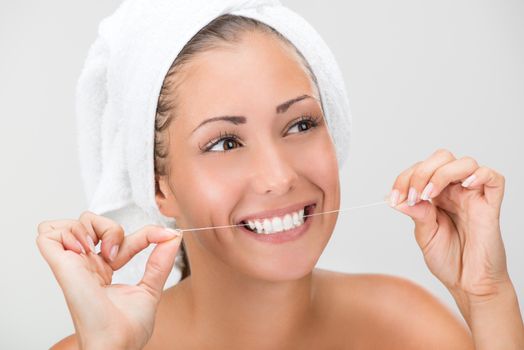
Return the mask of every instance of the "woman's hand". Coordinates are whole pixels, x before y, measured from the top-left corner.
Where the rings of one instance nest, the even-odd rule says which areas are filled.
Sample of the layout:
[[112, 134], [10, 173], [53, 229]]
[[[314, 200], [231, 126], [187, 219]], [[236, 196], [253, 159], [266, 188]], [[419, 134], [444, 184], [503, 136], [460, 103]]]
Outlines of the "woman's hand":
[[414, 220], [416, 240], [423, 253], [425, 261], [431, 272], [455, 295], [460, 294], [467, 302], [485, 301], [497, 296], [500, 291], [511, 286], [506, 263], [506, 257], [499, 224], [500, 209], [504, 192], [505, 178], [494, 170], [477, 164], [475, 160], [469, 157], [457, 159], [448, 150], [438, 150], [424, 161], [417, 162], [398, 176], [394, 184], [390, 197], [391, 205]]
[[[39, 250], [51, 268], [63, 292], [75, 326], [76, 333], [83, 349], [96, 348], [119, 349], [141, 349], [152, 335], [156, 311], [164, 285], [173, 266], [176, 254], [181, 241], [181, 233], [158, 226], [146, 226], [131, 235], [125, 236], [122, 226], [107, 218], [90, 212], [84, 212], [78, 220], [68, 220], [46, 221], [39, 224], [37, 242]], [[151, 244], [157, 243], [148, 260], [143, 278], [137, 285], [111, 284], [113, 272], [127, 263], [131, 258]], [[100, 253], [95, 254], [95, 245], [102, 241]]]
[[392, 206], [411, 217], [415, 223], [415, 238], [423, 253], [425, 261], [430, 270], [451, 292], [472, 333], [476, 350], [511, 349], [524, 349], [524, 326], [516, 294], [507, 271], [506, 257], [499, 224], [500, 209], [504, 191], [505, 180], [503, 176], [492, 169], [478, 165], [474, 159], [467, 157], [457, 159], [448, 150], [438, 150], [427, 159], [416, 163], [397, 177], [390, 198]]

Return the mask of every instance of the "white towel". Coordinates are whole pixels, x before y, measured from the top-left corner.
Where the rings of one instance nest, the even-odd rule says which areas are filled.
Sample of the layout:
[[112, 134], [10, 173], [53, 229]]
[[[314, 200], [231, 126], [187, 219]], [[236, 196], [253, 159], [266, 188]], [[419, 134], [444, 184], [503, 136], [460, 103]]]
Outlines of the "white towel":
[[[327, 124], [336, 149], [340, 169], [348, 155], [351, 123], [350, 107], [343, 78], [332, 52], [314, 28], [302, 17], [274, 0], [125, 0], [114, 13], [100, 22], [97, 38], [90, 48], [77, 85], [76, 96], [76, 107], [80, 164], [89, 210], [97, 214], [106, 216], [120, 223], [128, 234], [148, 224], [157, 224], [174, 227], [174, 219], [163, 216], [159, 211], [155, 201], [153, 148], [154, 144], [154, 122], [156, 106], [163, 80], [172, 63], [185, 44], [204, 26], [218, 16], [227, 13], [253, 18], [271, 26], [290, 40], [303, 54], [317, 78]], [[150, 246], [113, 275], [113, 283], [137, 283], [143, 275], [145, 264], [153, 246]], [[179, 280], [182, 271], [176, 267], [171, 273], [164, 288], [168, 288]]]

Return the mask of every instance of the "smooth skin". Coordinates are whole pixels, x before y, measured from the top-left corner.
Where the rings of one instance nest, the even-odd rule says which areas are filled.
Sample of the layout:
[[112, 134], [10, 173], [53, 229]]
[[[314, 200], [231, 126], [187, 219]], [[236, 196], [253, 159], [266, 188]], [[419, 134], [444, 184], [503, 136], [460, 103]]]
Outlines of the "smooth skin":
[[[337, 215], [316, 216], [308, 232], [298, 240], [271, 246], [254, 240], [236, 228], [217, 229], [195, 234], [186, 231], [183, 237], [190, 261], [191, 275], [171, 288], [161, 291], [173, 263], [180, 240], [152, 225], [125, 237], [120, 224], [86, 211], [78, 220], [44, 222], [39, 227], [38, 245], [64, 292], [77, 332], [57, 343], [55, 349], [364, 349], [519, 349], [524, 344], [522, 323], [516, 295], [508, 275], [498, 219], [504, 188], [504, 178], [492, 169], [480, 167], [470, 159], [457, 159], [447, 150], [438, 150], [427, 159], [417, 163], [398, 176], [392, 187], [400, 192], [396, 209], [412, 218], [415, 224], [415, 235], [430, 270], [452, 293], [466, 322], [461, 320], [424, 288], [403, 278], [378, 274], [348, 274], [316, 269], [315, 265], [333, 232]], [[188, 67], [179, 92], [179, 114], [170, 127], [170, 177], [160, 178], [157, 205], [164, 215], [175, 218], [181, 228], [235, 224], [240, 216], [267, 209], [283, 207], [307, 199], [316, 199], [319, 212], [339, 209], [340, 192], [336, 156], [315, 87], [293, 53], [272, 37], [250, 32], [241, 43], [204, 53]], [[158, 243], [142, 281], [136, 286], [110, 285], [112, 273], [150, 243]], [[211, 122], [191, 133], [205, 118], [226, 114], [246, 116], [246, 123]], [[304, 93], [312, 97], [293, 103], [285, 112], [277, 113], [274, 106]], [[234, 133], [238, 138], [228, 137], [213, 145], [209, 153], [201, 153], [201, 147], [225, 132]], [[298, 117], [304, 114], [321, 117], [316, 128], [309, 122], [298, 127]], [[102, 241], [101, 254], [91, 254], [87, 234], [96, 242]], [[430, 200], [420, 200], [420, 194], [429, 182], [435, 184]], [[408, 207], [406, 200], [411, 186], [417, 191], [416, 204]], [[466, 189], [460, 184], [473, 173], [478, 179]], [[113, 262], [109, 259], [114, 245], [120, 245]]]

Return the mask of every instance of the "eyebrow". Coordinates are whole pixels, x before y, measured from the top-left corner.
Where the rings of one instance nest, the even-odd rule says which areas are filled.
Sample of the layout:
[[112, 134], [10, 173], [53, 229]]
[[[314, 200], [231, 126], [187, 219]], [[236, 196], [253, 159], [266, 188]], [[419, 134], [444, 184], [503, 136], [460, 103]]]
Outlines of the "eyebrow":
[[[236, 125], [241, 124], [246, 124], [246, 116], [237, 116], [225, 115], [223, 116], [219, 116], [210, 118], [203, 121], [196, 127], [195, 127], [191, 133], [193, 133], [199, 128], [203, 125], [210, 122], [219, 121], [227, 121], [232, 123]], [[302, 100], [309, 98], [318, 99], [314, 97], [306, 94], [299, 96], [294, 98], [280, 104], [276, 108], [276, 113], [278, 114], [285, 113], [289, 108], [293, 104]]]

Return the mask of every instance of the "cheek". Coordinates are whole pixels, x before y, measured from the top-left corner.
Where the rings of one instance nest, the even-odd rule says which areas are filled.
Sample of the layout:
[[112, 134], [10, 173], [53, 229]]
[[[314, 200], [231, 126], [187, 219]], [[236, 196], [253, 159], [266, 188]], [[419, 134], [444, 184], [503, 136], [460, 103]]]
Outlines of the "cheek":
[[228, 217], [228, 213], [242, 192], [238, 188], [238, 182], [229, 175], [233, 172], [219, 160], [222, 157], [213, 157], [213, 159], [202, 159], [196, 162], [185, 162], [184, 175], [178, 178], [179, 180], [175, 186], [182, 188], [176, 193], [179, 197], [180, 205], [188, 224], [194, 227], [212, 224], [217, 225], [225, 225], [229, 223], [222, 221]]
[[[307, 149], [308, 151], [301, 163], [306, 167], [304, 171], [312, 185], [320, 192], [322, 204], [318, 211], [329, 212], [340, 208], [340, 187], [339, 170], [335, 147], [329, 134], [327, 129], [323, 129], [321, 133], [318, 133]], [[318, 239], [311, 241], [310, 251], [316, 252], [319, 246], [324, 248], [330, 238], [335, 227], [338, 217], [338, 211], [325, 215], [316, 216], [317, 221], [321, 221], [321, 229], [319, 230]]]
[[[318, 186], [324, 193], [328, 200], [334, 199], [334, 205], [338, 205], [339, 187], [339, 171], [335, 147], [329, 134], [327, 129], [323, 128], [310, 141], [301, 154], [303, 168], [309, 179], [313, 184]], [[329, 207], [333, 206], [330, 203]]]

